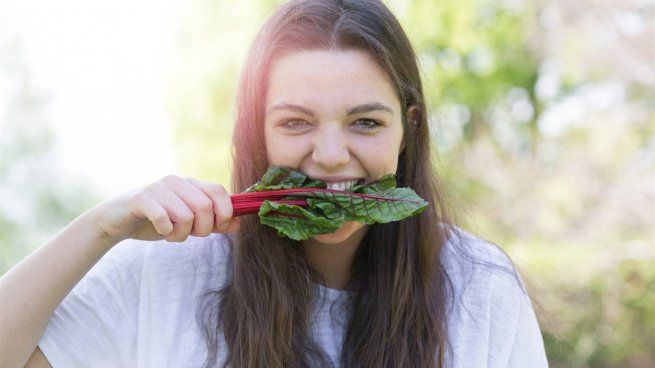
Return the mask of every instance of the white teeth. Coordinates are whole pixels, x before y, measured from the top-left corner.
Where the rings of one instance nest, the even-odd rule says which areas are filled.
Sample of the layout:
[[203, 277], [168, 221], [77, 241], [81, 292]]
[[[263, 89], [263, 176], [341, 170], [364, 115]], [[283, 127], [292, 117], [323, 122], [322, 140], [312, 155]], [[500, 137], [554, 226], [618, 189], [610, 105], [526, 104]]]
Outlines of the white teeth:
[[337, 190], [343, 191], [353, 186], [357, 181], [358, 180], [347, 180], [349, 181], [345, 181], [333, 183], [327, 183], [328, 187], [328, 189]]

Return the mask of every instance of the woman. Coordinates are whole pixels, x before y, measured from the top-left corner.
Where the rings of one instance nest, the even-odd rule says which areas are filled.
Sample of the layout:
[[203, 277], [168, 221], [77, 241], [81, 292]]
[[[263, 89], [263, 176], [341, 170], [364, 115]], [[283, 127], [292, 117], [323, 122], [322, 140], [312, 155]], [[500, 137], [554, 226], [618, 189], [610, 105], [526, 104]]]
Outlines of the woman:
[[270, 165], [290, 166], [342, 189], [356, 180], [371, 182], [387, 173], [396, 173], [399, 187], [409, 187], [431, 203], [425, 212], [398, 222], [369, 225], [349, 221], [332, 234], [325, 234], [300, 242], [279, 237], [275, 231], [260, 224], [256, 216], [233, 217], [229, 195], [221, 185], [172, 176], [105, 202], [84, 213], [46, 245], [17, 265], [0, 280], [1, 312], [8, 324], [1, 327], [0, 366], [105, 366], [174, 367], [211, 366], [259, 367], [542, 367], [547, 365], [540, 333], [530, 302], [509, 259], [497, 248], [458, 230], [449, 222], [432, 167], [426, 108], [416, 58], [407, 37], [391, 12], [379, 1], [306, 0], [289, 2], [278, 9], [261, 29], [250, 50], [239, 84], [234, 138], [232, 190], [239, 193], [259, 179]]

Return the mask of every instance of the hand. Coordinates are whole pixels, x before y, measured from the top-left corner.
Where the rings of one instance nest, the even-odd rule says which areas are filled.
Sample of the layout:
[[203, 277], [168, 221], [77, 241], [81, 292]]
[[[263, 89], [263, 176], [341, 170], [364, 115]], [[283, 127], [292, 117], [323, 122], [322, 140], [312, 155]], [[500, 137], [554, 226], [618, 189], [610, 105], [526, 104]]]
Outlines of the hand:
[[102, 231], [102, 235], [117, 242], [129, 238], [144, 240], [158, 240], [165, 239], [172, 242], [182, 242], [190, 235], [204, 237], [212, 233], [224, 233], [238, 231], [240, 223], [238, 217], [232, 217], [233, 211], [230, 195], [222, 185], [205, 182], [190, 178], [183, 178], [173, 175], [169, 175], [140, 189], [125, 193], [95, 207], [98, 228]]

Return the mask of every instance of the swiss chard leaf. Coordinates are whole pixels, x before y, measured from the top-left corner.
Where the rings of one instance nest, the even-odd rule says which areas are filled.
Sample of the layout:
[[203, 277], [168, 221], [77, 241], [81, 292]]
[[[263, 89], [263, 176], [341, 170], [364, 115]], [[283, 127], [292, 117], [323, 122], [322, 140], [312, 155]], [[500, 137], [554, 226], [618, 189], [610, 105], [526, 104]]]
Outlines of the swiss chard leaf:
[[[364, 185], [356, 185], [346, 191], [330, 190], [325, 182], [310, 179], [303, 173], [292, 168], [281, 166], [271, 166], [261, 180], [248, 188], [245, 192], [270, 192], [270, 200], [265, 200], [258, 213], [261, 223], [276, 228], [280, 236], [286, 236], [295, 240], [304, 240], [320, 234], [333, 233], [347, 221], [358, 221], [365, 224], [382, 223], [397, 221], [422, 212], [427, 208], [428, 202], [419, 197], [411, 188], [396, 188], [395, 174], [387, 174], [375, 182]], [[284, 199], [306, 198], [306, 207], [275, 202], [273, 198]]]
[[299, 240], [308, 239], [316, 235], [335, 232], [341, 225], [344, 221], [335, 221], [325, 216], [319, 215], [311, 211], [299, 206], [284, 204], [266, 200], [259, 210], [260, 223], [276, 228], [279, 236], [286, 236], [292, 239]]

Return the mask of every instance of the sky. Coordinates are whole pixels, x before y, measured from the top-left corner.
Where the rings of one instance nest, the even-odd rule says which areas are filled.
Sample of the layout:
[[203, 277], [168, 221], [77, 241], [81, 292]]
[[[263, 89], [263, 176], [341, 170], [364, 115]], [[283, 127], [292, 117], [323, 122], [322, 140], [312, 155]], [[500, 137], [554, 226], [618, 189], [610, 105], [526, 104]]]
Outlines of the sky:
[[[56, 2], [40, 0], [2, 0], [0, 4], [0, 30], [18, 41], [34, 88], [50, 97], [44, 115], [56, 136], [56, 157], [61, 175], [74, 181], [87, 181], [92, 189], [105, 196], [117, 194], [157, 180], [167, 174], [176, 172], [171, 155], [171, 124], [164, 103], [175, 47], [174, 43], [181, 15], [189, 0], [148, 0], [132, 1], [120, 0], [104, 1], [61, 0]], [[0, 93], [0, 106], [8, 104]]]

